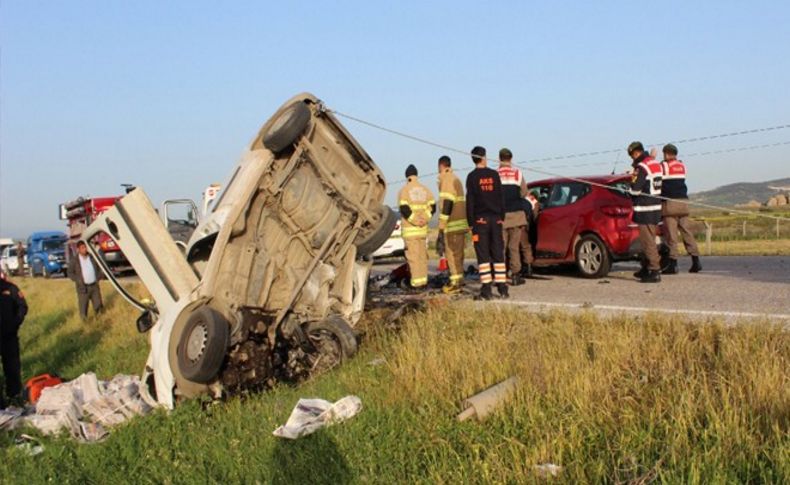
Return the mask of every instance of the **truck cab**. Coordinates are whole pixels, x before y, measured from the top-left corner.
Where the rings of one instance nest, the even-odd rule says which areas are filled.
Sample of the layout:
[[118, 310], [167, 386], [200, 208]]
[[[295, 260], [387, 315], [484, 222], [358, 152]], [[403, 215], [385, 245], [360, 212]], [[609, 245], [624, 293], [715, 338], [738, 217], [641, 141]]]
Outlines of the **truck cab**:
[[[60, 218], [67, 221], [68, 235], [68, 242], [66, 246], [66, 260], [69, 260], [77, 254], [76, 245], [85, 230], [96, 218], [114, 205], [121, 198], [117, 196], [108, 196], [106, 197], [80, 197], [60, 205]], [[100, 256], [115, 274], [120, 274], [132, 268], [121, 250], [105, 232], [95, 235], [92, 241], [100, 250]]]
[[68, 239], [65, 233], [58, 231], [47, 231], [43, 232], [35, 232], [27, 239], [27, 251], [28, 271], [30, 276], [38, 276], [49, 277], [56, 274], [66, 275], [67, 268], [65, 250], [65, 246]]

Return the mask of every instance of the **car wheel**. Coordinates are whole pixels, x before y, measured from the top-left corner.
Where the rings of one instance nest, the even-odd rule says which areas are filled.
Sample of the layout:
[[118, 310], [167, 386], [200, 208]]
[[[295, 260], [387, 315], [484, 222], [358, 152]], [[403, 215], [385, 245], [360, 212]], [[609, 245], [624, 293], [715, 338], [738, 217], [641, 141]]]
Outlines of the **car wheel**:
[[273, 123], [263, 138], [263, 145], [273, 153], [278, 154], [288, 147], [292, 145], [300, 135], [302, 135], [308, 124], [311, 116], [310, 111], [306, 104], [298, 101], [286, 109]]
[[217, 375], [224, 360], [227, 352], [230, 331], [228, 322], [219, 313], [207, 306], [203, 306], [194, 311], [189, 317], [180, 336], [177, 351], [179, 369], [184, 378], [199, 383], [208, 383]]
[[576, 265], [581, 275], [586, 278], [600, 278], [607, 275], [611, 267], [611, 259], [608, 250], [602, 241], [596, 235], [588, 234], [583, 236], [577, 244], [575, 254]]
[[338, 316], [333, 316], [324, 320], [307, 323], [304, 328], [305, 333], [314, 351], [309, 354], [311, 370], [313, 374], [330, 370], [351, 357], [357, 352], [357, 342], [355, 334], [349, 324], [342, 318]]
[[366, 235], [361, 235], [355, 243], [357, 247], [357, 253], [359, 256], [366, 257], [370, 255], [382, 246], [389, 238], [394, 230], [398, 220], [398, 216], [392, 209], [385, 205], [382, 205], [379, 212], [380, 215], [378, 225], [376, 228]]

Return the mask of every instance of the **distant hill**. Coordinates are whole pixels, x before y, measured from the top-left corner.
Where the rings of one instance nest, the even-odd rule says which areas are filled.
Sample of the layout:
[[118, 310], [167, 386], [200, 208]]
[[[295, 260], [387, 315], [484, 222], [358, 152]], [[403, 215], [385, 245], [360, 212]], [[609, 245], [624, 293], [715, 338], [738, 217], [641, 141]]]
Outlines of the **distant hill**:
[[[751, 183], [735, 183], [722, 186], [712, 190], [690, 194], [690, 198], [695, 201], [717, 205], [730, 206], [746, 204], [753, 200], [764, 203], [770, 198], [780, 193], [787, 193], [790, 186], [790, 178], [785, 178], [770, 181]], [[771, 187], [784, 188], [784, 190], [779, 191], [771, 189]]]

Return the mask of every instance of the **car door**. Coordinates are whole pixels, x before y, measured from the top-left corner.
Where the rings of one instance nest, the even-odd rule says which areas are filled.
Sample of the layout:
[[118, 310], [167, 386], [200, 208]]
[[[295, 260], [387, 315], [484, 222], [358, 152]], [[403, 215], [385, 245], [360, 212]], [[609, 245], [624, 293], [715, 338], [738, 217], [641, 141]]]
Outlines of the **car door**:
[[565, 182], [558, 182], [553, 185], [545, 202], [541, 204], [541, 212], [538, 219], [537, 242], [536, 252], [539, 258], [560, 259], [567, 256], [576, 233], [576, 228], [580, 220], [577, 203], [582, 198], [589, 192], [589, 185], [578, 182], [569, 181]]

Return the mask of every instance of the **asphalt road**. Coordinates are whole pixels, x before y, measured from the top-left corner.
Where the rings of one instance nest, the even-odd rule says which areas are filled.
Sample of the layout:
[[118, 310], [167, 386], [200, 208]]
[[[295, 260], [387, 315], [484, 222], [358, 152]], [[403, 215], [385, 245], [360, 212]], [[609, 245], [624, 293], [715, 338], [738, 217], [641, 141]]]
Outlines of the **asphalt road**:
[[[573, 310], [590, 309], [606, 313], [664, 311], [702, 317], [722, 317], [728, 319], [752, 318], [762, 316], [790, 321], [790, 256], [766, 256], [762, 257], [702, 257], [703, 272], [696, 274], [686, 273], [691, 259], [683, 258], [679, 263], [681, 274], [665, 276], [660, 284], [640, 284], [631, 275], [639, 268], [637, 263], [618, 263], [606, 278], [594, 280], [580, 278], [571, 271], [560, 269], [542, 271], [543, 280], [529, 279], [525, 285], [510, 288], [511, 298], [508, 304], [539, 308], [560, 308]], [[394, 261], [375, 266], [375, 272], [384, 271], [397, 265]]]

